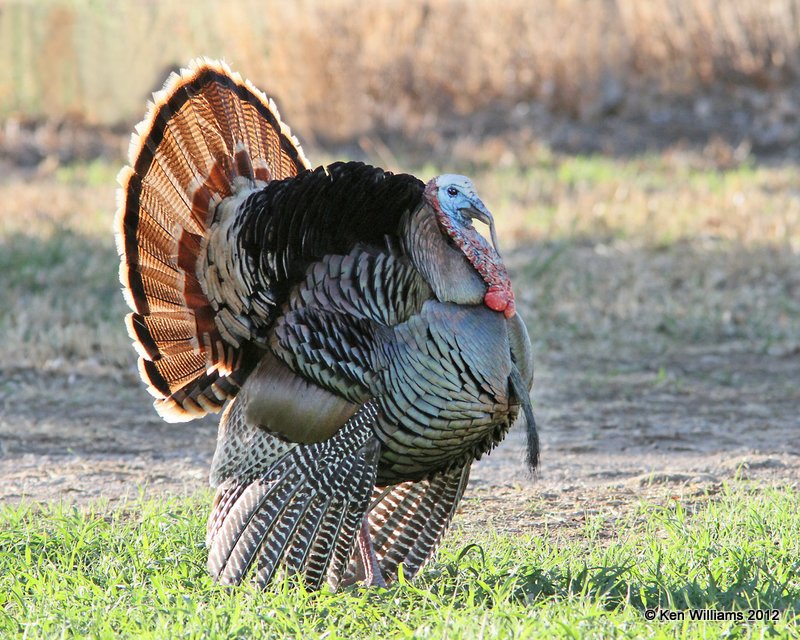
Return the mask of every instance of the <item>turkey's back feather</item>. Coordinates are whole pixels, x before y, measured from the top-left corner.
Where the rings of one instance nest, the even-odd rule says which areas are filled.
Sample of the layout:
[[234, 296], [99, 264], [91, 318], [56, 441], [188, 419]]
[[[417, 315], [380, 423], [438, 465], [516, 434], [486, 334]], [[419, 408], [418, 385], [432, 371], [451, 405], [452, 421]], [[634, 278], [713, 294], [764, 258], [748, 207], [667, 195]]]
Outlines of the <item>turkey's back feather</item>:
[[237, 347], [246, 342], [262, 352], [269, 348], [270, 334], [294, 286], [302, 282], [309, 270], [315, 270], [327, 256], [345, 254], [356, 247], [365, 252], [391, 253], [390, 246], [402, 253], [401, 224], [410, 212], [419, 210], [423, 184], [411, 175], [396, 175], [362, 163], [339, 163], [300, 173], [296, 177], [274, 182], [239, 199], [230, 197], [217, 207], [198, 271], [201, 285], [215, 309], [213, 319], [224, 343]]
[[127, 320], [129, 332], [140, 355], [140, 372], [156, 399], [156, 408], [168, 420], [187, 420], [220, 408], [238, 389], [254, 361], [221, 336], [215, 321], [216, 309], [204, 291], [198, 265], [216, 209], [225, 199], [242, 198], [272, 181], [296, 175], [309, 166], [303, 152], [269, 99], [222, 63], [199, 59], [179, 74], [173, 74], [155, 98], [144, 121], [138, 125], [130, 146], [130, 165], [119, 174], [121, 188], [116, 222], [118, 249], [122, 259], [120, 278], [132, 313]]
[[419, 179], [407, 174], [396, 174], [358, 162], [338, 162], [299, 175], [295, 178], [271, 183], [262, 190], [251, 195], [241, 208], [245, 212], [238, 235], [237, 242], [243, 255], [252, 256], [277, 300], [286, 300], [290, 287], [302, 280], [309, 265], [331, 254], [346, 254], [357, 245], [375, 245], [385, 250], [387, 240], [400, 244], [400, 228], [404, 215], [420, 206], [424, 185]]

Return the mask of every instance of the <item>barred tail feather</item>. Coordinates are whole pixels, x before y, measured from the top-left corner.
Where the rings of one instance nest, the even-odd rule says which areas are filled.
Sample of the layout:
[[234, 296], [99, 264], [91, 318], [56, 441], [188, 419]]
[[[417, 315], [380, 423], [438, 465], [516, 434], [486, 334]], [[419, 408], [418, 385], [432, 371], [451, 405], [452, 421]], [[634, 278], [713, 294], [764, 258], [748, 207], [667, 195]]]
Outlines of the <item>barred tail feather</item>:
[[140, 357], [140, 374], [156, 399], [156, 408], [166, 420], [183, 421], [217, 410], [236, 393], [247, 372], [238, 345], [225, 340], [215, 321], [216, 311], [203, 289], [200, 260], [216, 208], [227, 199], [243, 197], [273, 180], [294, 176], [309, 166], [299, 144], [280, 118], [273, 102], [221, 62], [200, 59], [167, 80], [163, 90], [155, 94], [145, 120], [137, 126], [130, 145], [130, 165], [122, 170], [116, 223], [118, 250], [121, 256], [120, 278], [127, 302], [133, 311], [128, 317], [128, 329]]
[[458, 469], [438, 475], [422, 483], [427, 485], [415, 503], [413, 515], [381, 524], [382, 515], [378, 510], [370, 515], [370, 529], [378, 529], [375, 545], [381, 569], [386, 577], [397, 575], [398, 566], [402, 563], [406, 577], [414, 577], [430, 558], [438, 547], [453, 517], [468, 482], [470, 465], [466, 465], [463, 469]]

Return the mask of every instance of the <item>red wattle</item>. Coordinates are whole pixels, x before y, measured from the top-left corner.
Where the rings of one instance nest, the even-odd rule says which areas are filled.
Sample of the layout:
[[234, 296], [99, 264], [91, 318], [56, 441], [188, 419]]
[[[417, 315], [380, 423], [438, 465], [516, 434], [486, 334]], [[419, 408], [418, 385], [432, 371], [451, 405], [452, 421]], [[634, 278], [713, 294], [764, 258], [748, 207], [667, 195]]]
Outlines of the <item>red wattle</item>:
[[514, 294], [505, 289], [490, 287], [483, 299], [484, 304], [493, 311], [503, 311], [508, 319], [514, 315]]
[[495, 311], [504, 311], [509, 303], [503, 291], [492, 290], [490, 289], [485, 295], [484, 300], [485, 304], [491, 309]]
[[435, 178], [425, 187], [425, 196], [434, 211], [443, 230], [461, 250], [467, 259], [484, 280], [488, 287], [483, 299], [486, 306], [494, 311], [504, 313], [505, 318], [510, 319], [515, 315], [515, 306], [514, 297], [507, 271], [498, 254], [474, 228], [465, 229], [456, 227], [451, 217], [444, 214], [436, 194], [437, 184]]

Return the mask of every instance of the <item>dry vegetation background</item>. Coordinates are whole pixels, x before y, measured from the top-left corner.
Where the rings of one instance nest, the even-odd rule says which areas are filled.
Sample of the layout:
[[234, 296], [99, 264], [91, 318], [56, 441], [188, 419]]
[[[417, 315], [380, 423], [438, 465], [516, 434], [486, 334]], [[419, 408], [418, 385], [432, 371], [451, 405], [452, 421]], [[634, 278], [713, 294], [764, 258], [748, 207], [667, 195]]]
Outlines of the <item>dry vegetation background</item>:
[[[499, 130], [513, 143], [531, 112], [547, 111], [586, 122], [621, 112], [650, 116], [654, 125], [670, 118], [668, 105], [687, 100], [701, 129], [732, 128], [741, 138], [746, 126], [754, 129], [757, 144], [790, 143], [798, 122], [785, 100], [794, 97], [800, 65], [800, 6], [795, 0], [666, 0], [658, 2], [627, 0], [510, 0], [501, 5], [485, 0], [426, 0], [358, 2], [351, 0], [280, 2], [241, 0], [223, 5], [206, 0], [188, 3], [179, 0], [36, 2], [5, 0], [0, 6], [0, 112], [28, 117], [75, 118], [91, 123], [114, 125], [139, 119], [142, 101], [163, 82], [168, 70], [199, 54], [222, 57], [274, 96], [306, 138], [337, 143], [376, 132], [431, 136], [469, 132], [460, 117], [467, 117], [473, 127]], [[721, 93], [737, 98], [736, 105], [713, 104], [701, 98]]]
[[[274, 97], [313, 160], [361, 159], [426, 178], [442, 171], [469, 173], [499, 221], [500, 236], [538, 357], [536, 400], [545, 446], [541, 486], [550, 491], [546, 513], [575, 509], [575, 486], [588, 486], [594, 503], [624, 480], [629, 499], [638, 495], [642, 474], [682, 469], [662, 477], [711, 484], [736, 472], [743, 460], [759, 456], [767, 473], [796, 483], [800, 444], [800, 180], [800, 2], [791, 0], [508, 0], [408, 0], [404, 2], [336, 0], [210, 2], [77, 0], [70, 2], [0, 1], [0, 474], [0, 498], [117, 495], [143, 481], [167, 488], [202, 486], [214, 441], [214, 423], [167, 427], [156, 417], [136, 376], [116, 277], [117, 259], [111, 235], [115, 182], [132, 126], [144, 114], [146, 97], [175, 69], [197, 55], [222, 57]], [[518, 479], [519, 440], [490, 458], [499, 466], [475, 475], [478, 486]]]

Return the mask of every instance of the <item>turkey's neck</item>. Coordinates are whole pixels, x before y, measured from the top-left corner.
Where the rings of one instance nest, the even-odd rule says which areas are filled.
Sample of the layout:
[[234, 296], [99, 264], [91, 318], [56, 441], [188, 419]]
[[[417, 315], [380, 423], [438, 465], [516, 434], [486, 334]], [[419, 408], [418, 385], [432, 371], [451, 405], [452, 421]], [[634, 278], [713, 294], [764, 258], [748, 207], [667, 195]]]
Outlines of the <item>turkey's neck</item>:
[[467, 258], [462, 249], [451, 242], [442, 234], [433, 210], [426, 204], [424, 204], [409, 214], [404, 223], [403, 238], [405, 249], [414, 265], [427, 281], [440, 301], [461, 304], [481, 304], [487, 292], [487, 283]]
[[494, 311], [503, 312], [506, 318], [512, 318], [515, 313], [514, 297], [508, 273], [505, 266], [496, 251], [475, 229], [466, 230], [455, 225], [450, 217], [443, 215], [439, 209], [436, 217], [444, 231], [458, 247], [481, 277], [488, 287], [483, 298], [484, 304]]

